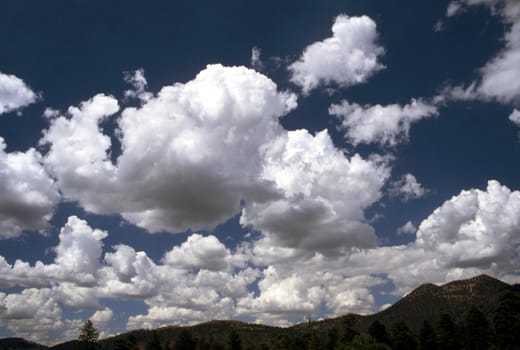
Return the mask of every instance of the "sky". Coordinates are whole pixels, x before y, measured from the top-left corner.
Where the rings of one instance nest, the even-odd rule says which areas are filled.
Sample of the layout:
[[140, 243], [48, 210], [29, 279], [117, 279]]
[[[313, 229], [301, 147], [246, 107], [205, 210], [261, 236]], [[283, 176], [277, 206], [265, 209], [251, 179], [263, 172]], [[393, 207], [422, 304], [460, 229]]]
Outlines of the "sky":
[[76, 338], [82, 324], [90, 318], [105, 337], [134, 329], [193, 324], [215, 319], [232, 319], [280, 326], [352, 313], [376, 313], [424, 282], [443, 283], [484, 273], [510, 283], [520, 283], [520, 4], [517, 0], [377, 1], [187, 1], [116, 2], [73, 0], [40, 1], [10, 0], [0, 4], [0, 337], [17, 336], [48, 344]]

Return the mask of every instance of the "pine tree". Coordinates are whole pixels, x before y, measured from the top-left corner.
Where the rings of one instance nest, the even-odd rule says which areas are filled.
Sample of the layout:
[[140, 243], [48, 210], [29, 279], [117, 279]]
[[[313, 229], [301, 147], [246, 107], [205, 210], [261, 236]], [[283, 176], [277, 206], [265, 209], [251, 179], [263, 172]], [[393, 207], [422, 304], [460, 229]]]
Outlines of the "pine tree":
[[458, 350], [461, 348], [457, 331], [455, 324], [449, 314], [443, 312], [440, 315], [439, 320], [439, 324], [437, 333], [438, 339], [438, 348], [445, 350]]
[[148, 343], [146, 347], [146, 350], [162, 350], [163, 348], [161, 344], [159, 338], [158, 333], [157, 331], [153, 331], [152, 334], [152, 338]]
[[489, 324], [487, 319], [485, 315], [477, 308], [473, 306], [466, 315], [464, 325], [465, 340], [465, 344], [467, 349], [481, 350], [487, 350], [489, 346], [490, 340]]
[[196, 341], [193, 337], [190, 331], [184, 328], [183, 328], [178, 335], [176, 340], [174, 349], [177, 350], [195, 350], [196, 346]]
[[228, 341], [228, 348], [231, 350], [242, 350], [242, 345], [240, 337], [237, 332], [236, 332], [233, 328], [229, 334]]
[[397, 321], [393, 323], [391, 329], [391, 333], [392, 349], [397, 350], [415, 350], [417, 346], [417, 342], [414, 336], [410, 331], [408, 327], [405, 322], [401, 321]]
[[370, 325], [369, 329], [369, 333], [377, 342], [389, 345], [390, 347], [391, 343], [390, 336], [387, 331], [386, 327], [380, 321], [376, 320]]
[[425, 320], [420, 331], [419, 348], [421, 350], [436, 350], [437, 348], [437, 337], [435, 332], [430, 322], [426, 320]]
[[338, 341], [338, 331], [336, 328], [332, 328], [328, 330], [325, 342], [325, 350], [334, 350]]
[[520, 298], [511, 293], [507, 293], [501, 298], [499, 306], [495, 312], [493, 323], [495, 332], [496, 344], [500, 349], [520, 349]]
[[345, 350], [389, 350], [391, 349], [388, 345], [377, 342], [373, 337], [368, 334], [361, 334], [356, 336], [355, 336], [351, 343], [344, 347]]
[[96, 348], [99, 341], [99, 334], [96, 328], [93, 324], [91, 320], [87, 320], [83, 326], [80, 331], [79, 337], [78, 340], [85, 344], [88, 349], [94, 349]]

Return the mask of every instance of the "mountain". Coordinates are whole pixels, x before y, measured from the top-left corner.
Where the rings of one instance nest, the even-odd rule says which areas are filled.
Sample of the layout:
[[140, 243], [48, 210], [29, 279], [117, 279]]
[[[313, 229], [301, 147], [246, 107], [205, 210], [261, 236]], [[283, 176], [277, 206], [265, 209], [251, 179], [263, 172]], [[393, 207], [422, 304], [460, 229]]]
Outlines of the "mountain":
[[[394, 322], [400, 320], [404, 321], [413, 332], [418, 333], [423, 321], [428, 320], [435, 326], [440, 312], [446, 312], [451, 315], [454, 320], [461, 321], [471, 306], [475, 305], [491, 320], [502, 296], [508, 292], [514, 293], [520, 297], [520, 285], [513, 286], [486, 275], [482, 275], [468, 279], [451, 282], [441, 286], [437, 286], [433, 284], [423, 284], [408, 294], [392, 306], [378, 313], [366, 316], [351, 314], [336, 318], [304, 323], [287, 328], [283, 328], [233, 321], [211, 321], [197, 325], [184, 327], [176, 326], [163, 327], [152, 331], [148, 330], [137, 330], [100, 341], [103, 349], [114, 349], [117, 343], [131, 342], [143, 346], [152, 340], [154, 334], [158, 336], [161, 344], [172, 346], [182, 330], [188, 330], [196, 339], [226, 345], [229, 333], [233, 330], [239, 335], [245, 348], [249, 345], [269, 344], [272, 339], [289, 335], [301, 335], [313, 330], [323, 334], [334, 328], [343, 331], [348, 323], [356, 330], [360, 332], [366, 332], [372, 323], [377, 319], [388, 327]], [[0, 339], [0, 350], [8, 349], [19, 350], [73, 350], [82, 349], [81, 345], [75, 340], [49, 347], [29, 342], [19, 338]]]
[[3, 338], [5, 339], [0, 339], [0, 349], [3, 350], [11, 349], [15, 350], [19, 349], [30, 350], [45, 350], [49, 349], [45, 346], [32, 342], [26, 340], [21, 338]]
[[503, 294], [509, 291], [515, 292], [516, 287], [486, 275], [481, 275], [469, 279], [456, 281], [440, 286], [432, 284], [423, 284], [414, 290], [392, 306], [376, 314], [360, 317], [358, 323], [359, 330], [366, 331], [373, 321], [378, 320], [387, 326], [398, 320], [404, 320], [413, 331], [418, 332], [424, 320], [428, 320], [435, 326], [440, 312], [447, 312], [455, 321], [461, 321], [471, 306], [476, 306], [491, 320], [500, 298]]

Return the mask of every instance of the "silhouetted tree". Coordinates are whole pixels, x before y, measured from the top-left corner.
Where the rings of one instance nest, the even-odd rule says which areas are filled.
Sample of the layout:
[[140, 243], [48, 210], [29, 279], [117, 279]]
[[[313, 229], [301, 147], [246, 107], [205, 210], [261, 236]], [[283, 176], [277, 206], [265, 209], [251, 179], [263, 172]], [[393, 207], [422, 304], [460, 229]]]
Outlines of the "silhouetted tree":
[[415, 350], [417, 347], [417, 342], [414, 335], [410, 331], [408, 327], [404, 321], [397, 321], [392, 324], [391, 331], [392, 349], [397, 350]]
[[174, 349], [177, 350], [195, 350], [196, 346], [196, 341], [193, 337], [191, 333], [188, 329], [183, 328], [179, 333], [176, 340]]
[[384, 324], [377, 320], [376, 320], [370, 325], [369, 329], [369, 333], [377, 342], [389, 345], [390, 347], [391, 343], [391, 340], [386, 328]]
[[236, 331], [235, 329], [231, 329], [231, 332], [229, 333], [228, 340], [228, 346], [229, 350], [242, 350], [242, 345], [241, 340], [239, 335]]
[[330, 329], [329, 329], [326, 336], [325, 345], [325, 350], [334, 350], [338, 342], [338, 331], [336, 328], [332, 328]]
[[309, 350], [320, 350], [320, 340], [316, 331], [312, 331], [310, 335], [310, 337], [307, 348]]
[[354, 338], [355, 336], [359, 334], [354, 328], [358, 320], [358, 316], [357, 316], [353, 314], [347, 314], [347, 315], [343, 317], [343, 321], [344, 329], [342, 339], [342, 343], [346, 344], [350, 343]]
[[420, 331], [419, 344], [419, 349], [422, 350], [436, 350], [437, 348], [437, 337], [435, 332], [430, 322], [426, 320], [424, 320]]
[[487, 319], [485, 315], [476, 307], [473, 305], [466, 315], [464, 323], [464, 333], [465, 347], [466, 349], [481, 350], [487, 350], [489, 346], [490, 340], [490, 335], [489, 324]]
[[158, 332], [156, 331], [152, 331], [152, 337], [151, 339], [146, 346], [146, 350], [162, 350], [163, 348], [161, 344], [159, 339]]
[[385, 344], [377, 342], [373, 337], [368, 334], [360, 334], [355, 336], [351, 343], [346, 345], [342, 350], [392, 350], [389, 346]]
[[461, 346], [455, 324], [450, 315], [444, 312], [442, 312], [439, 317], [439, 321], [437, 333], [438, 347], [443, 350], [460, 350]]
[[504, 349], [508, 350], [513, 349], [520, 349], [520, 299], [512, 293], [508, 292], [500, 300], [499, 305], [495, 313], [493, 322], [495, 334], [495, 342], [499, 349]]
[[99, 334], [96, 328], [93, 324], [91, 320], [87, 320], [83, 326], [80, 330], [79, 338], [78, 339], [85, 345], [87, 349], [96, 349], [99, 342]]
[[131, 335], [127, 337], [126, 336], [117, 338], [114, 345], [114, 350], [135, 350], [136, 348], [136, 341], [135, 336]]

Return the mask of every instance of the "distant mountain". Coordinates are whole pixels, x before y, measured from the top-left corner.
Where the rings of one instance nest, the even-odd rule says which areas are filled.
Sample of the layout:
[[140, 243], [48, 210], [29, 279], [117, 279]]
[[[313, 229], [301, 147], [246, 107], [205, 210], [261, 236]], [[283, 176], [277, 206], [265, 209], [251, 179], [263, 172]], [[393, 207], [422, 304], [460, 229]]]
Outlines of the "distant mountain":
[[3, 338], [5, 339], [0, 339], [0, 350], [6, 350], [11, 349], [15, 350], [19, 349], [30, 350], [45, 350], [49, 349], [45, 346], [32, 342], [26, 340], [21, 338]]
[[[102, 349], [114, 349], [117, 343], [131, 342], [143, 346], [152, 340], [155, 333], [163, 345], [172, 346], [183, 329], [189, 330], [193, 337], [209, 342], [226, 345], [229, 333], [233, 330], [241, 337], [245, 349], [250, 345], [267, 344], [276, 337], [288, 334], [301, 334], [311, 329], [323, 333], [333, 328], [344, 330], [346, 322], [350, 322], [357, 331], [366, 332], [372, 323], [377, 320], [388, 326], [398, 320], [404, 321], [412, 331], [418, 333], [423, 321], [427, 320], [435, 325], [440, 312], [447, 312], [457, 321], [461, 321], [471, 306], [475, 305], [491, 320], [501, 297], [508, 292], [512, 292], [520, 296], [520, 285], [513, 286], [486, 275], [481, 275], [467, 280], [454, 281], [444, 285], [424, 284], [414, 290], [392, 306], [382, 311], [372, 315], [364, 316], [352, 314], [336, 318], [300, 324], [287, 328], [283, 328], [232, 321], [211, 321], [193, 326], [183, 327], [175, 326], [163, 327], [153, 331], [147, 330], [139, 330], [106, 339], [101, 341]], [[47, 347], [17, 338], [0, 339], [0, 350], [10, 349], [15, 350], [77, 350], [83, 347], [76, 341], [70, 341], [51, 347]]]
[[461, 321], [471, 306], [475, 305], [491, 320], [500, 298], [503, 294], [509, 291], [517, 292], [517, 286], [513, 286], [486, 275], [482, 275], [468, 279], [456, 281], [440, 286], [432, 284], [423, 284], [414, 290], [392, 306], [376, 314], [360, 317], [358, 328], [366, 331], [373, 321], [378, 320], [388, 326], [397, 320], [404, 320], [412, 330], [418, 332], [424, 319], [436, 324], [440, 312], [446, 312], [456, 321]]

